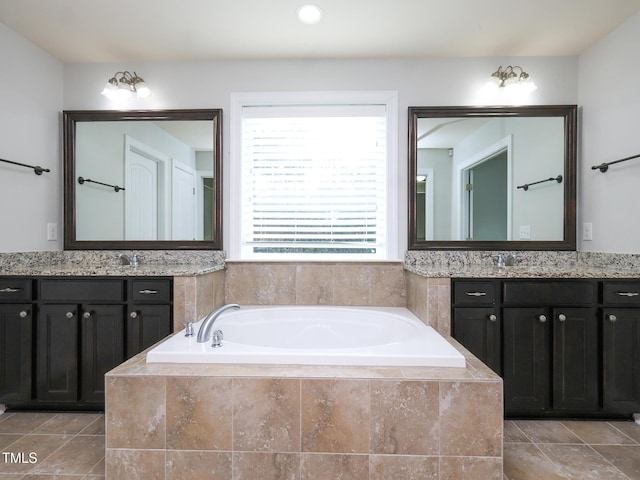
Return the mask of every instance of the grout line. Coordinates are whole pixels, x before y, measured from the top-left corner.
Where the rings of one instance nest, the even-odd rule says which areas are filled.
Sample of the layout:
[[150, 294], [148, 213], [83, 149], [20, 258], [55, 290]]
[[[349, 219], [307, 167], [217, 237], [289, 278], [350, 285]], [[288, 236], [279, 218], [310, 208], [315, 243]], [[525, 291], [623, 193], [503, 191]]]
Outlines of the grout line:
[[601, 454], [595, 449], [593, 448], [592, 444], [585, 444], [588, 448], [605, 462], [622, 475], [630, 480], [628, 476], [614, 464]]
[[[623, 445], [636, 445], [634, 446], [640, 445], [640, 442], [635, 439], [622, 430], [617, 427], [609, 422], [606, 422], [607, 424], [621, 434], [626, 437], [634, 443], [632, 444], [620, 444]], [[638, 429], [640, 430], [640, 425], [638, 425]], [[633, 422], [628, 422], [631, 423]]]

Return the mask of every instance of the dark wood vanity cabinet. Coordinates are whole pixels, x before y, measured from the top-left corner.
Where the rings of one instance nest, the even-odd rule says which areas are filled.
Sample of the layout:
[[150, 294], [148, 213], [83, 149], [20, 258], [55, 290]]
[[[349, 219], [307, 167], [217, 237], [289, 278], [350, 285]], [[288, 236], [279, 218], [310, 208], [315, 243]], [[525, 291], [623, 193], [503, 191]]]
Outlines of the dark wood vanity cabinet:
[[459, 281], [454, 284], [453, 292], [454, 302], [452, 328], [454, 337], [464, 345], [472, 353], [481, 360], [495, 372], [501, 375], [502, 371], [502, 321], [497, 301], [499, 290], [499, 282], [489, 281]]
[[87, 403], [104, 401], [104, 374], [124, 360], [123, 352], [125, 297], [125, 281], [120, 279], [50, 279], [39, 280], [39, 313], [37, 318], [36, 367], [36, 381], [35, 398], [38, 403]]
[[22, 401], [29, 398], [31, 393], [32, 349], [32, 339], [34, 311], [33, 296], [33, 283], [32, 279], [12, 277], [13, 278], [0, 278], [0, 402]]
[[131, 280], [129, 296], [132, 302], [127, 314], [126, 331], [126, 358], [130, 358], [170, 334], [172, 325], [171, 316], [172, 283], [168, 280], [147, 279]]
[[104, 374], [125, 360], [165, 337], [171, 332], [172, 318], [172, 280], [167, 278], [149, 280], [133, 278], [65, 278], [49, 277], [33, 280], [38, 289], [33, 301], [37, 311], [32, 331], [22, 332], [25, 345], [33, 346], [33, 350], [21, 351], [23, 361], [19, 363], [16, 348], [10, 348], [5, 344], [15, 344], [19, 334], [13, 331], [2, 337], [2, 355], [8, 359], [2, 364], [12, 371], [22, 365], [26, 365], [24, 379], [20, 381], [21, 395], [9, 395], [8, 388], [0, 391], [0, 402], [15, 406], [51, 408], [104, 408]]
[[597, 310], [593, 308], [570, 307], [558, 308], [524, 307], [503, 308], [504, 396], [506, 414], [525, 415], [535, 412], [589, 412], [597, 410], [599, 403], [598, 335]]
[[603, 403], [606, 410], [613, 412], [640, 412], [640, 281], [605, 281], [603, 287], [602, 333], [603, 353]]
[[[508, 279], [484, 280], [454, 279], [452, 285], [452, 334], [467, 348], [503, 377], [505, 410], [506, 417], [592, 417], [627, 416], [640, 411], [640, 281], [623, 281], [568, 279]], [[470, 305], [483, 302], [487, 305]], [[475, 324], [483, 327], [469, 327]]]
[[534, 412], [591, 412], [597, 410], [599, 405], [599, 356], [597, 302], [597, 283], [589, 280], [560, 280], [530, 281], [504, 280], [502, 284], [504, 387], [505, 413], [515, 415], [524, 415]]

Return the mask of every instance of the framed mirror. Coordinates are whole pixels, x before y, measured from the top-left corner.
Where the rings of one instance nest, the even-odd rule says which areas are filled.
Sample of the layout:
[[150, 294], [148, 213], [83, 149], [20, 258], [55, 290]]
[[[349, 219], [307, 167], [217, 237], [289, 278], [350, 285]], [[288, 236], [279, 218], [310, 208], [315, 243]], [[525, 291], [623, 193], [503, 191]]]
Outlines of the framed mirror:
[[550, 106], [498, 107], [409, 107], [409, 143], [408, 148], [409, 202], [408, 241], [409, 249], [524, 250], [576, 250], [576, 185], [577, 105], [555, 105]]
[[202, 110], [106, 111], [63, 111], [64, 159], [64, 249], [222, 249], [222, 109]]

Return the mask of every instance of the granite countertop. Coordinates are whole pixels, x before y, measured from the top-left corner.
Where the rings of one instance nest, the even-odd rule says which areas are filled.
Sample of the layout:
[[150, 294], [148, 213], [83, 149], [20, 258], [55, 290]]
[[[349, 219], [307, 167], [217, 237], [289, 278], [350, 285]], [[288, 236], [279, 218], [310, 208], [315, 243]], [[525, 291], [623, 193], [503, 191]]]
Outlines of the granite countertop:
[[[407, 251], [404, 264], [406, 270], [425, 277], [434, 278], [570, 278], [578, 279], [583, 278], [597, 279], [640, 278], [640, 254], [615, 254], [595, 252], [555, 251], [520, 251], [516, 252], [472, 251]], [[516, 257], [516, 265], [503, 267], [493, 266], [493, 261], [497, 255]]]
[[105, 266], [74, 264], [57, 264], [44, 266], [15, 266], [6, 269], [0, 268], [0, 275], [5, 276], [120, 276], [124, 277], [131, 276], [142, 277], [147, 276], [165, 277], [197, 276], [225, 269], [224, 264], [208, 265], [191, 264], [175, 265], [145, 265], [133, 266], [109, 265]]
[[640, 278], [640, 269], [626, 267], [618, 265], [609, 267], [598, 267], [585, 265], [563, 266], [515, 266], [503, 267], [470, 265], [456, 266], [447, 265], [443, 266], [427, 266], [405, 265], [405, 269], [421, 276], [432, 278], [551, 278], [573, 278], [578, 279], [583, 278], [604, 279], [627, 278]]
[[[33, 252], [17, 252], [0, 254], [0, 276], [109, 276], [172, 277], [205, 275], [225, 268], [225, 253], [221, 251], [183, 251], [179, 250], [167, 251], [108, 251], [55, 251]], [[121, 265], [120, 257], [122, 254], [138, 254], [139, 266]]]

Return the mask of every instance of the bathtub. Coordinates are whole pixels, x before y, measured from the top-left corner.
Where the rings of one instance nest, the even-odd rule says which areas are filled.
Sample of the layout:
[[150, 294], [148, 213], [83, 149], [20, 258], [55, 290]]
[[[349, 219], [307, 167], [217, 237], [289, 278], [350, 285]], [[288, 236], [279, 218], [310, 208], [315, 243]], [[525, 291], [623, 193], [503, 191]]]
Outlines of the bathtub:
[[[196, 336], [186, 337], [184, 329], [151, 349], [147, 354], [147, 363], [226, 363], [372, 366], [408, 366], [465, 367], [465, 359], [457, 350], [432, 328], [424, 324], [406, 308], [388, 307], [296, 306], [243, 306], [238, 310], [229, 310], [222, 313], [215, 323], [215, 328], [223, 331], [224, 337], [221, 348], [212, 348], [211, 342], [197, 343]], [[195, 332], [199, 329], [202, 320], [195, 324]]]

